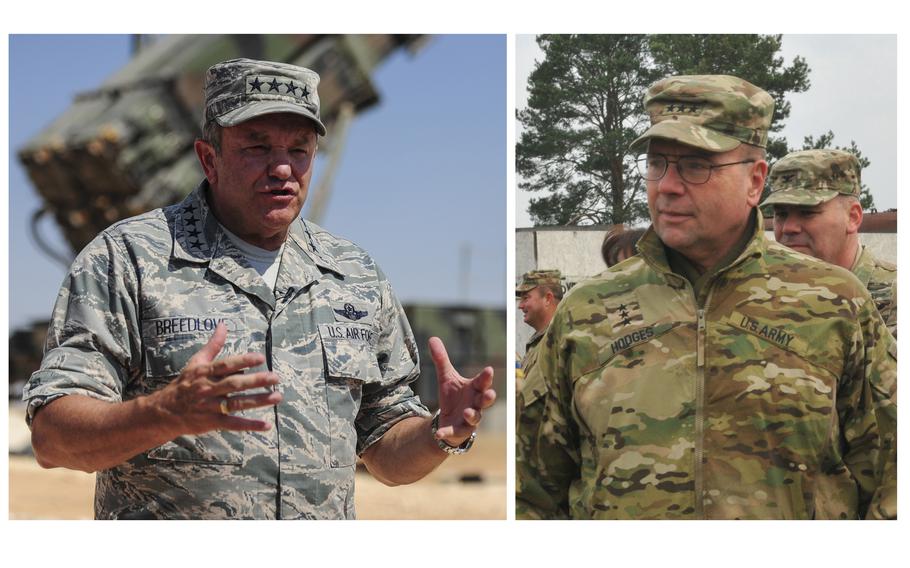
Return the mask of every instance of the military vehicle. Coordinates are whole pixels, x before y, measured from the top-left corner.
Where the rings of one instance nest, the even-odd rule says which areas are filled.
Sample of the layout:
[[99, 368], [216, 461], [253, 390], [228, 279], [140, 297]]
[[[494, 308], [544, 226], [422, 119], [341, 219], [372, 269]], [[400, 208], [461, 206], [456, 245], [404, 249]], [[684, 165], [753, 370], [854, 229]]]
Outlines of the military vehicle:
[[384, 59], [400, 47], [415, 51], [425, 40], [424, 36], [404, 35], [177, 35], [163, 36], [138, 52], [132, 60], [95, 90], [78, 95], [70, 108], [20, 149], [18, 155], [45, 205], [33, 215], [33, 228], [44, 215], [52, 216], [72, 249], [66, 253], [49, 250], [38, 230], [33, 230], [43, 249], [68, 265], [72, 254], [82, 249], [99, 232], [115, 221], [179, 201], [197, 185], [200, 174], [192, 144], [201, 129], [204, 72], [216, 62], [237, 57], [275, 60], [309, 67], [321, 74], [320, 95], [323, 120], [329, 128], [329, 136], [320, 142], [329, 164], [309, 211], [310, 218], [318, 223], [325, 205], [334, 165], [343, 145], [345, 129], [353, 116], [379, 102], [379, 96], [370, 80], [371, 71]]

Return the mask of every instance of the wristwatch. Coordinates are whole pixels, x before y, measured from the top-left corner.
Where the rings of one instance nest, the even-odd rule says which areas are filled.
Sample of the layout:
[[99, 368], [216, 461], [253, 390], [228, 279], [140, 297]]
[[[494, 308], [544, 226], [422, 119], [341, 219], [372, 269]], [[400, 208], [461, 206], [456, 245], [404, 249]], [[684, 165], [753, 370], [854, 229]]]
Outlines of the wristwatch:
[[447, 443], [443, 440], [435, 437], [437, 431], [439, 426], [439, 422], [440, 410], [437, 410], [432, 420], [431, 426], [431, 430], [433, 437], [440, 449], [451, 455], [458, 455], [463, 454], [470, 450], [476, 438], [476, 431], [471, 433], [470, 437], [458, 446], [453, 446]]

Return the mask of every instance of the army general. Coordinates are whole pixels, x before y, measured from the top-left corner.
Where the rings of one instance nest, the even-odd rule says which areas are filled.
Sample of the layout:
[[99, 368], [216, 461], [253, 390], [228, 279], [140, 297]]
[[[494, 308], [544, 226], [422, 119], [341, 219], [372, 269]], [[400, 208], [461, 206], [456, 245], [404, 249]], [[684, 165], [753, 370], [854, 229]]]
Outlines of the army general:
[[204, 136], [194, 145], [206, 178], [182, 203], [116, 223], [96, 237], [75, 260], [57, 298], [41, 368], [31, 376], [24, 392], [36, 458], [41, 466], [97, 471], [95, 510], [96, 518], [353, 518], [354, 467], [359, 454], [374, 476], [391, 485], [417, 481], [449, 456], [469, 449], [483, 409], [493, 403], [491, 368], [468, 380], [454, 371], [438, 338], [430, 346], [438, 374], [440, 413], [432, 418], [408, 385], [419, 375], [418, 350], [403, 311], [382, 271], [360, 247], [298, 217], [311, 179], [318, 136], [326, 134], [319, 112], [318, 74], [293, 65], [240, 59], [217, 64], [206, 72]]
[[537, 422], [522, 421], [518, 428], [516, 509], [518, 518], [631, 519], [727, 519], [892, 518], [896, 516], [896, 347], [864, 286], [848, 271], [765, 240], [758, 206], [768, 168], [764, 155], [774, 100], [757, 86], [731, 76], [678, 76], [654, 83], [644, 99], [652, 126], [632, 144], [633, 151], [643, 152], [638, 169], [647, 183], [651, 227], [637, 244], [640, 254], [575, 287], [562, 301], [544, 338], [537, 363], [546, 391], [533, 401]]

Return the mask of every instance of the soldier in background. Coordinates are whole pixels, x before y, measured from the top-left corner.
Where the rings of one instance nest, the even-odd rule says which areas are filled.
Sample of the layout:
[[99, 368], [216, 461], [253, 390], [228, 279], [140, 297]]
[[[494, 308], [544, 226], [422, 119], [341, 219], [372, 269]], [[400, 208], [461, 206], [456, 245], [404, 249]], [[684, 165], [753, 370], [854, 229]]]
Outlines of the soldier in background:
[[[524, 314], [523, 321], [534, 328], [535, 332], [526, 343], [526, 350], [520, 365], [521, 375], [526, 378], [534, 366], [537, 358], [537, 348], [541, 338], [550, 322], [558, 304], [563, 296], [561, 280], [561, 274], [559, 270], [536, 270], [525, 273], [515, 291], [516, 296], [519, 300], [518, 307]], [[521, 388], [520, 380], [516, 380], [516, 390]]]
[[652, 225], [638, 244], [639, 255], [589, 281], [577, 284], [561, 303], [543, 339], [536, 367], [545, 391], [530, 405], [517, 430], [517, 518], [631, 519], [660, 518], [692, 519], [896, 518], [896, 344], [875, 311], [867, 289], [847, 270], [800, 254], [765, 238], [758, 206], [768, 169], [764, 151], [775, 102], [764, 90], [731, 76], [678, 76], [652, 84], [644, 101], [653, 125], [631, 145], [633, 151], [647, 153], [638, 160], [640, 175], [646, 180]]
[[773, 205], [774, 216], [773, 220], [775, 237], [777, 241], [793, 249], [850, 270], [865, 285], [892, 334], [897, 338], [896, 277], [897, 268], [894, 264], [877, 259], [860, 243], [858, 233], [863, 217], [863, 210], [859, 200], [861, 188], [861, 168], [856, 156], [846, 151], [825, 149], [793, 152], [776, 162], [769, 175], [770, 194], [761, 206]]
[[36, 459], [41, 466], [97, 471], [95, 510], [96, 518], [353, 518], [355, 467], [358, 455], [377, 479], [391, 485], [417, 481], [449, 456], [469, 450], [483, 410], [494, 402], [491, 367], [471, 379], [462, 378], [450, 364], [441, 341], [433, 337], [429, 345], [438, 375], [440, 410], [433, 418], [408, 385], [419, 373], [418, 351], [408, 322], [384, 274], [362, 248], [299, 218], [311, 178], [318, 137], [327, 134], [319, 113], [318, 74], [289, 64], [238, 59], [216, 64], [206, 73], [204, 136], [194, 145], [206, 178], [182, 203], [116, 223], [96, 237], [75, 260], [57, 298], [41, 369], [32, 375], [24, 390]]
[[601, 248], [601, 255], [607, 267], [611, 267], [628, 258], [637, 254], [636, 245], [637, 241], [644, 235], [645, 229], [638, 228], [634, 229], [626, 229], [621, 226], [617, 226], [606, 233]]

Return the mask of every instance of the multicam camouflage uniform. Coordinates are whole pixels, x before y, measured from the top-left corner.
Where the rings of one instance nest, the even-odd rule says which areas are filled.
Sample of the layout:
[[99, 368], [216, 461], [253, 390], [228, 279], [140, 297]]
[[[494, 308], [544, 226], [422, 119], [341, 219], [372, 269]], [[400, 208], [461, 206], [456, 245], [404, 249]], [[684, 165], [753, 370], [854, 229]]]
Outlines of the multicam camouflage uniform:
[[897, 267], [892, 263], [875, 258], [863, 245], [856, 261], [851, 269], [853, 273], [866, 287], [869, 291], [879, 312], [895, 339], [897, 338], [897, 314], [896, 289]]
[[[769, 175], [770, 195], [761, 205], [787, 205], [812, 207], [829, 201], [840, 195], [850, 196], [859, 199], [861, 192], [861, 167], [857, 158], [847, 151], [832, 149], [814, 149], [790, 153], [776, 162]], [[870, 292], [881, 315], [893, 336], [897, 337], [896, 275], [897, 269], [894, 264], [877, 259], [861, 246], [851, 270]]]
[[[522, 280], [516, 287], [515, 293], [517, 298], [521, 298], [525, 293], [541, 286], [545, 286], [551, 289], [560, 288], [562, 276], [560, 270], [533, 270], [522, 275]], [[521, 368], [525, 376], [529, 374], [536, 363], [538, 347], [546, 328], [536, 331], [526, 343], [526, 350], [521, 362]], [[559, 294], [560, 299], [563, 294]]]
[[114, 224], [95, 239], [76, 259], [58, 295], [41, 370], [34, 373], [25, 389], [29, 422], [42, 405], [67, 394], [79, 394], [114, 403], [149, 394], [173, 380], [191, 357], [207, 342], [218, 322], [226, 322], [229, 336], [220, 356], [249, 352], [265, 353], [268, 367], [281, 377], [282, 402], [274, 407], [244, 411], [246, 417], [270, 421], [274, 427], [266, 432], [216, 432], [195, 436], [182, 436], [97, 474], [95, 512], [97, 518], [352, 518], [355, 459], [395, 423], [409, 416], [429, 414], [407, 385], [418, 376], [418, 354], [408, 322], [384, 275], [361, 248], [301, 219], [291, 225], [273, 293], [224, 232], [205, 201], [205, 181], [183, 203]]
[[517, 433], [517, 518], [637, 519], [654, 518], [843, 518], [896, 516], [896, 344], [875, 314], [870, 294], [847, 271], [765, 240], [756, 213], [755, 234], [736, 260], [714, 273], [697, 298], [690, 282], [671, 271], [663, 245], [651, 228], [639, 243], [641, 254], [576, 287], [564, 298], [546, 334], [537, 366], [543, 378], [536, 390], [529, 387]]

